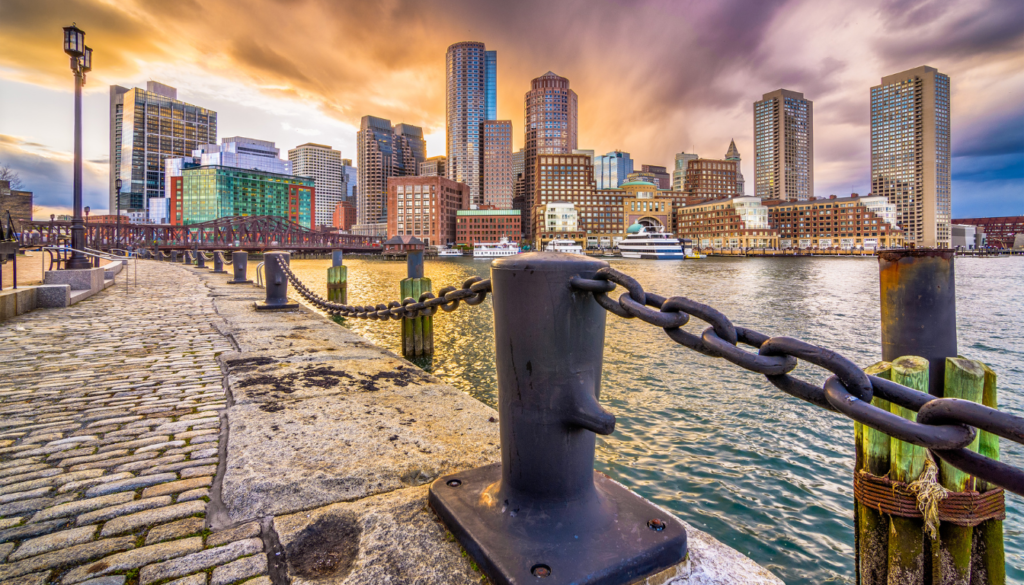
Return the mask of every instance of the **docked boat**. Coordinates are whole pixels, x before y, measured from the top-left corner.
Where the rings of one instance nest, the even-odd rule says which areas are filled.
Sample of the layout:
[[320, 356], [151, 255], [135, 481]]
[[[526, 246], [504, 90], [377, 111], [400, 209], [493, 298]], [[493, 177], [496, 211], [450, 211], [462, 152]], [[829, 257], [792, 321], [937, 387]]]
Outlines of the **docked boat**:
[[544, 249], [547, 252], [557, 252], [583, 255], [583, 247], [572, 240], [562, 239], [554, 239], [547, 243]]
[[509, 241], [507, 237], [502, 237], [498, 243], [475, 243], [473, 251], [473, 258], [491, 258], [511, 256], [519, 253], [520, 249], [518, 245]]
[[693, 251], [692, 240], [683, 237], [680, 241], [683, 248], [685, 259], [699, 259], [707, 257], [698, 251]]
[[664, 233], [663, 228], [656, 228], [638, 224], [634, 224], [627, 229], [627, 237], [620, 241], [617, 246], [623, 258], [644, 259], [684, 259], [686, 254], [681, 242], [671, 234]]
[[460, 257], [464, 255], [461, 249], [452, 247], [438, 246], [437, 251], [438, 257]]

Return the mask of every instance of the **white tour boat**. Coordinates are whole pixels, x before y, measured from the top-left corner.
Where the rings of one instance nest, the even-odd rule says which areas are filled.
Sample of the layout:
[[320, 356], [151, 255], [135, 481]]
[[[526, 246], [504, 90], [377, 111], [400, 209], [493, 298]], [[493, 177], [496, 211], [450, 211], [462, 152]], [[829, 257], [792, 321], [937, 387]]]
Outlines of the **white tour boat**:
[[572, 240], [562, 239], [553, 239], [545, 246], [544, 251], [549, 252], [557, 252], [583, 255], [583, 247]]
[[627, 229], [627, 237], [620, 241], [617, 246], [623, 258], [646, 259], [682, 259], [687, 256], [680, 241], [671, 234], [664, 233], [663, 228], [648, 227], [640, 224], [634, 224]]
[[462, 250], [457, 248], [452, 247], [438, 246], [437, 249], [437, 253], [439, 257], [459, 257], [463, 256]]
[[520, 249], [517, 244], [509, 242], [508, 237], [502, 237], [498, 243], [477, 243], [474, 245], [473, 258], [491, 258], [511, 256], [519, 253]]

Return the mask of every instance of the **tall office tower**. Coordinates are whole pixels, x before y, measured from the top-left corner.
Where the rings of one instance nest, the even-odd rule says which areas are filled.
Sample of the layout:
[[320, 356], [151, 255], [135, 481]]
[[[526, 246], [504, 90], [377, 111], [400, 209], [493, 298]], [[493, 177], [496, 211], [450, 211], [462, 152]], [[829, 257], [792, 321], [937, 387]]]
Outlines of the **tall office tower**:
[[633, 162], [629, 153], [616, 150], [607, 154], [594, 157], [594, 173], [598, 190], [616, 189], [626, 180], [626, 176], [634, 171]]
[[419, 165], [418, 176], [439, 176], [446, 177], [447, 158], [443, 155], [439, 155], [427, 159]]
[[899, 226], [903, 229], [907, 243], [920, 247], [934, 247], [947, 248], [951, 246], [951, 231], [950, 81], [948, 76], [931, 67], [923, 66], [882, 78], [881, 85], [871, 88], [872, 194], [885, 196], [897, 209]]
[[642, 171], [652, 173], [655, 178], [654, 184], [660, 189], [667, 190], [671, 187], [671, 177], [665, 166], [650, 165], [646, 165], [642, 165]]
[[755, 197], [786, 200], [806, 200], [814, 195], [813, 122], [813, 102], [804, 98], [802, 93], [781, 89], [763, 95], [762, 100], [754, 103]]
[[740, 170], [741, 164], [741, 157], [735, 144], [734, 140], [731, 140], [730, 145], [725, 156], [724, 160], [736, 162], [737, 184], [737, 191], [736, 195], [743, 196], [745, 189], [744, 179]]
[[685, 177], [689, 162], [698, 159], [700, 155], [682, 152], [675, 155], [674, 163], [674, 167], [672, 175], [672, 191], [682, 191], [685, 183]]
[[155, 197], [165, 197], [164, 159], [171, 157], [188, 157], [199, 145], [217, 143], [217, 112], [177, 100], [177, 91], [173, 87], [150, 81], [145, 90], [138, 88], [128, 89], [117, 85], [110, 86], [109, 169], [109, 203], [111, 211], [117, 208], [115, 180], [122, 178], [121, 209], [138, 212], [148, 209], [148, 199]]
[[511, 209], [515, 177], [513, 173], [512, 152], [512, 124], [510, 120], [491, 120], [481, 123], [482, 164], [481, 183], [482, 204], [497, 209]]
[[357, 135], [358, 167], [357, 224], [353, 229], [364, 235], [386, 234], [387, 206], [387, 178], [398, 176], [415, 176], [420, 163], [424, 161], [426, 147], [420, 127], [403, 124], [392, 126], [389, 120], [365, 115], [361, 121], [361, 128]]
[[342, 168], [341, 152], [329, 146], [312, 143], [306, 143], [288, 151], [288, 158], [292, 165], [293, 174], [299, 176], [313, 178], [315, 182], [316, 202], [314, 226], [333, 226], [334, 214], [337, 204], [346, 200], [346, 177]]
[[525, 158], [525, 148], [521, 148], [512, 154], [512, 165], [514, 178], [524, 174]]
[[342, 171], [345, 178], [345, 196], [348, 202], [355, 206], [356, 202], [358, 182], [358, 173], [356, 168], [352, 166], [352, 160], [343, 158], [341, 159]]
[[[569, 80], [549, 72], [531, 81], [531, 90], [525, 94], [525, 159], [524, 182], [528, 202], [531, 207], [540, 203], [535, 192], [537, 177], [536, 167], [538, 156], [570, 154], [577, 148], [578, 112], [578, 101], [577, 94], [569, 88]], [[524, 229], [532, 229], [532, 222], [524, 217]]]
[[496, 119], [496, 51], [487, 51], [482, 42], [461, 42], [449, 46], [446, 56], [446, 117], [447, 139], [446, 144], [447, 166], [447, 178], [470, 186], [471, 205], [480, 205], [483, 200], [481, 178], [482, 168], [481, 122]]

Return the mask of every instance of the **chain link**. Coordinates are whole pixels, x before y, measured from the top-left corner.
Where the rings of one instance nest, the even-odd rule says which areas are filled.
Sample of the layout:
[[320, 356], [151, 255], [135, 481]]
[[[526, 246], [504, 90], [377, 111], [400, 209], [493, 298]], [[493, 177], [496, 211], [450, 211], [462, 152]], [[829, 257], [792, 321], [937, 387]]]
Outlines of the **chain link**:
[[401, 301], [392, 301], [387, 304], [380, 303], [372, 306], [346, 305], [330, 302], [317, 295], [304, 285], [292, 271], [280, 255], [277, 260], [280, 267], [297, 292], [308, 302], [333, 316], [351, 317], [381, 321], [407, 319], [433, 316], [439, 307], [446, 312], [454, 311], [462, 301], [471, 306], [477, 305], [483, 302], [491, 291], [491, 281], [475, 277], [466, 280], [460, 288], [448, 286], [439, 290], [437, 296], [430, 292], [422, 293], [417, 300], [409, 296]]
[[[979, 429], [1024, 445], [1024, 418], [968, 401], [935, 397], [891, 381], [867, 375], [850, 360], [831, 350], [788, 337], [770, 337], [754, 330], [735, 326], [725, 315], [713, 308], [683, 297], [665, 298], [645, 291], [634, 278], [608, 267], [598, 270], [592, 280], [573, 276], [569, 282], [574, 289], [593, 293], [596, 302], [611, 313], [627, 319], [636, 318], [662, 328], [673, 341], [707, 356], [722, 358], [749, 371], [763, 375], [777, 388], [804, 401], [841, 414], [892, 437], [923, 447], [955, 467], [1014, 493], [1024, 496], [1024, 471], [968, 450]], [[813, 384], [790, 374], [797, 367], [798, 359], [814, 364], [832, 373], [823, 385]], [[916, 421], [908, 420], [870, 404], [874, 395], [918, 413]], [[710, 324], [699, 336], [682, 329], [691, 316]], [[627, 291], [614, 300], [607, 295], [617, 287], [622, 285]], [[757, 353], [743, 350], [738, 343], [757, 348]]]

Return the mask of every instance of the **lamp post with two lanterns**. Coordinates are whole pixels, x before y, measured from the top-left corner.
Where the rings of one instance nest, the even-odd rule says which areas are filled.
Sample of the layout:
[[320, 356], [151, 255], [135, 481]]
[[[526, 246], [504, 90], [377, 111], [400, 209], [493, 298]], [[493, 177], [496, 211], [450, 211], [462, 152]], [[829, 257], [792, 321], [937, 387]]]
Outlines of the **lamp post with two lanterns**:
[[75, 104], [73, 192], [72, 249], [72, 254], [65, 265], [65, 269], [90, 269], [89, 261], [83, 253], [85, 234], [85, 228], [82, 215], [82, 144], [81, 95], [86, 73], [91, 70], [91, 61], [92, 49], [84, 45], [85, 33], [73, 23], [71, 27], [64, 27], [64, 52], [70, 56], [70, 65], [75, 77]]

